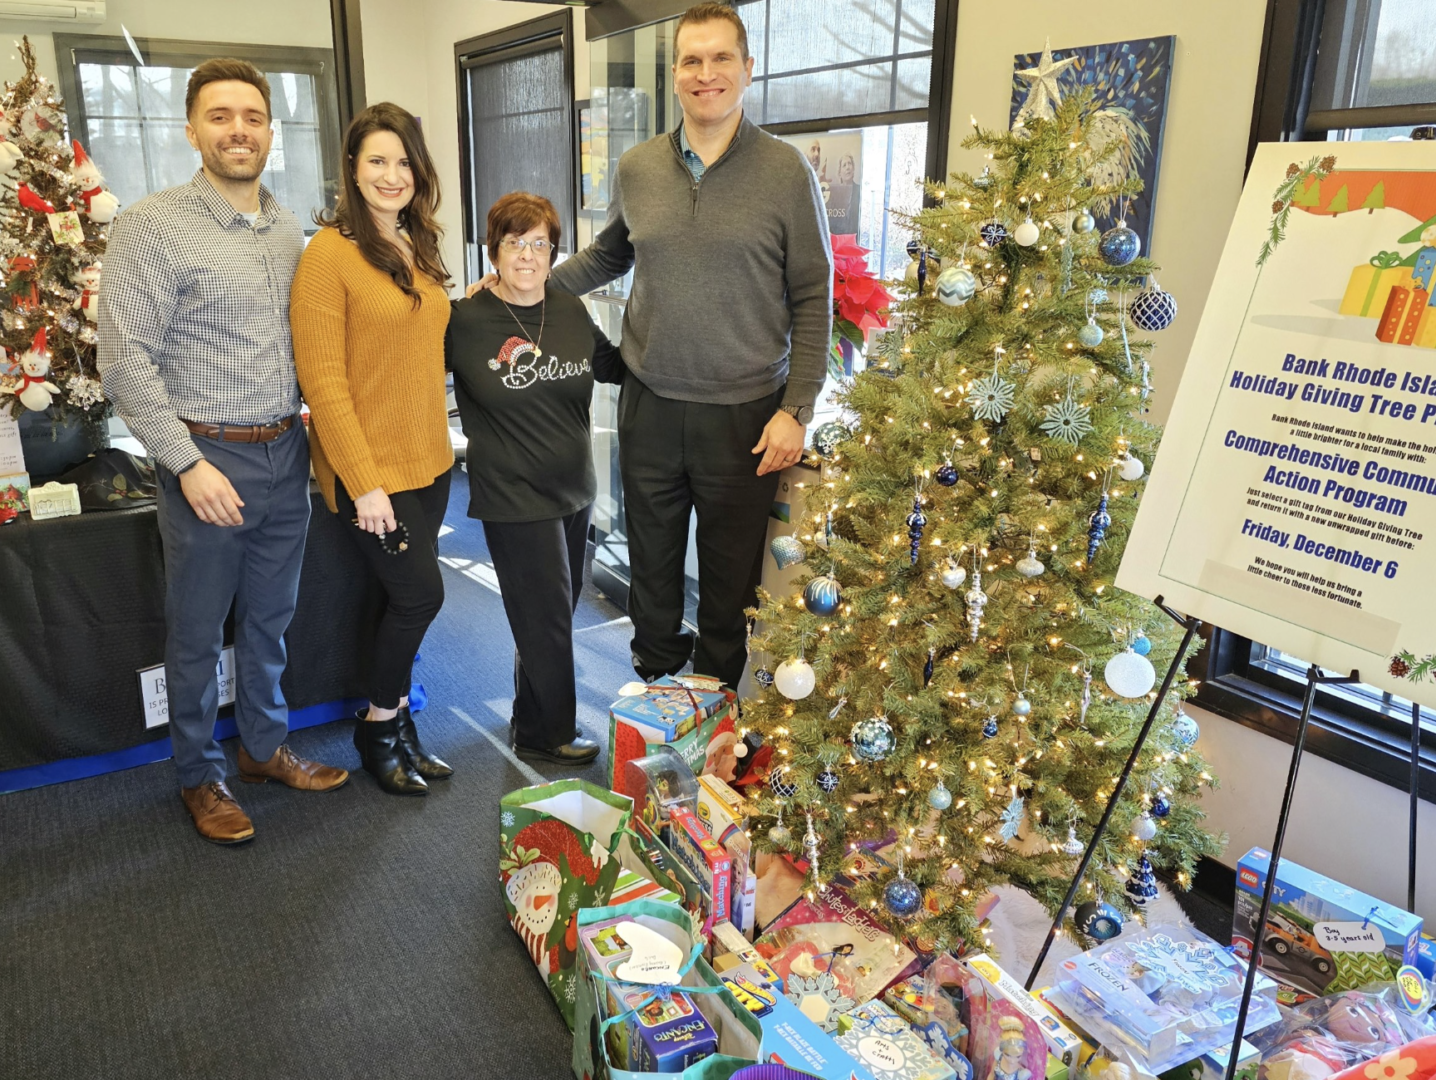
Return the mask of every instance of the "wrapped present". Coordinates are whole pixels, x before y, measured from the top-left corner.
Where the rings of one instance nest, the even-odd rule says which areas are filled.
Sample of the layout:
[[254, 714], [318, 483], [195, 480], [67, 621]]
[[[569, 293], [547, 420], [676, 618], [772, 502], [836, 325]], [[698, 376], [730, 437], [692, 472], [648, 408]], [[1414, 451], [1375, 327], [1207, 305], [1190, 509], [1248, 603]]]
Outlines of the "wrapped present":
[[902, 1018], [881, 1001], [868, 1001], [850, 1011], [841, 1021], [845, 1030], [835, 1041], [858, 1062], [880, 1080], [955, 1080], [955, 1070], [936, 1055]]
[[711, 773], [732, 781], [739, 758], [732, 752], [736, 742], [736, 696], [715, 679], [704, 676], [666, 676], [646, 685], [644, 692], [620, 697], [610, 708], [608, 779], [611, 788], [639, 802], [647, 794], [631, 784], [626, 762], [651, 755], [658, 746], [670, 745], [694, 773]]
[[[1231, 1042], [1246, 976], [1246, 965], [1200, 932], [1182, 927], [1150, 927], [1136, 930], [1065, 961], [1047, 998], [1100, 1044], [1122, 1048], [1144, 1072], [1155, 1075]], [[1245, 1029], [1252, 1034], [1279, 1020], [1275, 982], [1258, 971]]]
[[1376, 336], [1381, 342], [1399, 344], [1411, 344], [1429, 295], [1424, 290], [1401, 285], [1391, 289], [1377, 327]]
[[1370, 264], [1354, 267], [1339, 308], [1340, 314], [1376, 318], [1384, 309], [1390, 291], [1394, 286], [1411, 284], [1411, 269], [1400, 265], [1400, 255], [1393, 252], [1384, 252], [1372, 258]]
[[683, 897], [650, 879], [625, 867], [620, 869], [612, 891], [609, 903], [615, 905], [642, 899], [648, 899], [682, 906]]
[[1411, 271], [1412, 278], [1423, 290], [1431, 291], [1433, 271], [1436, 271], [1436, 248], [1427, 246], [1420, 249], [1417, 253], [1415, 264]]
[[577, 946], [575, 919], [580, 909], [608, 903], [620, 866], [616, 855], [631, 816], [631, 800], [580, 780], [568, 780], [520, 789], [505, 795], [501, 801], [501, 841], [499, 866], [508, 919], [523, 943], [568, 1024], [572, 1027]]
[[[1423, 919], [1283, 858], [1278, 869], [1273, 901], [1263, 939], [1261, 970], [1278, 982], [1282, 1003], [1295, 1003], [1317, 995], [1358, 988], [1370, 982], [1390, 981], [1403, 964], [1415, 965]], [[1250, 957], [1261, 898], [1272, 859], [1265, 849], [1253, 848], [1239, 862], [1233, 917], [1232, 947], [1239, 956]]]
[[1418, 326], [1412, 344], [1417, 347], [1428, 348], [1436, 348], [1436, 308], [1429, 304], [1422, 310]]

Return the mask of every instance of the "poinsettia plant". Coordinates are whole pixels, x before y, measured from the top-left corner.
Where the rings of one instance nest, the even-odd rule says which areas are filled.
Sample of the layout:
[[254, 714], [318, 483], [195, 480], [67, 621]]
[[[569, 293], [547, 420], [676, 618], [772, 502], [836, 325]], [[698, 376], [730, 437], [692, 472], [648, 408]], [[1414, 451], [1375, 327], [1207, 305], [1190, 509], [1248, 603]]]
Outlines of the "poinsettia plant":
[[829, 362], [832, 373], [836, 376], [844, 375], [844, 360], [840, 344], [846, 340], [856, 347], [863, 347], [868, 330], [887, 327], [886, 312], [893, 300], [875, 275], [870, 272], [866, 258], [868, 251], [857, 244], [855, 235], [841, 234], [831, 236], [834, 271], [834, 320]]

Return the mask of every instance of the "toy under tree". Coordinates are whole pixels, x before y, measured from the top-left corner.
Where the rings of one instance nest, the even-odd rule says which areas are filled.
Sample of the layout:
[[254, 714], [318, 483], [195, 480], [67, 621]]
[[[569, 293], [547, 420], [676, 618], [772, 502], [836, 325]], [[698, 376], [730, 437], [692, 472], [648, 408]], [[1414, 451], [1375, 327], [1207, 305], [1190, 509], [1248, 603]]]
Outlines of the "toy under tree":
[[[743, 719], [774, 748], [757, 815], [804, 824], [805, 829], [755, 827], [754, 844], [807, 861], [813, 889], [825, 888], [860, 847], [882, 854], [886, 868], [856, 881], [850, 892], [894, 929], [932, 948], [953, 948], [977, 936], [976, 904], [996, 884], [1015, 882], [1056, 911], [1152, 703], [1157, 673], [1172, 661], [1182, 635], [1157, 607], [1112, 586], [1158, 434], [1144, 419], [1150, 342], [1134, 339], [1131, 327], [1161, 328], [1175, 315], [1176, 303], [1156, 286], [1135, 234], [1120, 224], [1099, 236], [1088, 208], [1138, 194], [1138, 180], [1097, 181], [1115, 147], [1091, 148], [1092, 98], [1083, 95], [1004, 133], [976, 129], [963, 145], [987, 151], [988, 169], [928, 187], [932, 205], [911, 219], [916, 249], [942, 270], [901, 307], [897, 362], [864, 372], [839, 392], [845, 422], [815, 431], [822, 481], [806, 491], [806, 520], [774, 546], [779, 559], [805, 558], [807, 572], [792, 595], [761, 594], [753, 652], [778, 662], [776, 681], [744, 705]], [[1111, 931], [1152, 896], [1154, 868], [1187, 885], [1197, 859], [1220, 852], [1195, 799], [1211, 781], [1180, 699], [1192, 690], [1180, 670], [1076, 897], [1081, 922]]]
[[6, 354], [0, 365], [0, 406], [15, 415], [48, 409], [99, 423], [107, 410], [96, 364], [95, 304], [108, 225], [118, 212], [118, 200], [105, 187], [102, 173], [78, 143], [65, 140], [63, 105], [53, 86], [38, 73], [33, 49], [26, 37], [19, 47], [25, 70], [22, 79], [6, 85], [0, 104], [0, 267], [6, 302], [0, 312], [0, 343]]

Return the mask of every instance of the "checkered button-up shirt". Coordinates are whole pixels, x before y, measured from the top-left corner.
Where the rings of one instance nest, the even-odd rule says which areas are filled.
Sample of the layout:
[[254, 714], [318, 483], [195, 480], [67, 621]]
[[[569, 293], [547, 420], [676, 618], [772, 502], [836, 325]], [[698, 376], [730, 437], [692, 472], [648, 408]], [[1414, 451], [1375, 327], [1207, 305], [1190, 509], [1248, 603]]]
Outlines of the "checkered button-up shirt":
[[218, 192], [200, 170], [190, 183], [149, 195], [120, 214], [110, 231], [98, 302], [99, 366], [106, 392], [129, 427], [153, 458], [175, 473], [204, 457], [182, 419], [204, 423], [249, 426], [275, 422], [297, 413], [300, 403], [288, 319], [290, 285], [305, 242], [298, 219], [261, 186], [259, 213], [253, 225]]

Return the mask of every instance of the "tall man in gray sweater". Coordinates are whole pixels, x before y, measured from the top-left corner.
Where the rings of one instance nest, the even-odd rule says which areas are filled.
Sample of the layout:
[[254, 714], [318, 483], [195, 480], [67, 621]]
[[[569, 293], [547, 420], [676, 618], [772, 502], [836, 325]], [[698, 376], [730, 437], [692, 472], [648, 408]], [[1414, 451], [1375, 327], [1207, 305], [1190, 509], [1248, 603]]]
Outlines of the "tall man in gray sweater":
[[[754, 70], [742, 21], [727, 4], [702, 2], [682, 15], [675, 33], [675, 85], [684, 116], [680, 130], [653, 138], [625, 153], [618, 163], [607, 224], [587, 249], [554, 270], [553, 283], [578, 295], [635, 270], [623, 325], [621, 353], [629, 371], [619, 401], [619, 449], [632, 577], [629, 605], [634, 668], [645, 679], [679, 671], [692, 655], [694, 670], [736, 686], [745, 665], [745, 615], [761, 576], [766, 524], [781, 470], [800, 460], [812, 409], [824, 381], [832, 318], [832, 266], [824, 206], [816, 178], [799, 151], [762, 131], [743, 115], [743, 97]], [[696, 512], [700, 594], [697, 647], [683, 628], [685, 558], [691, 512]]]

